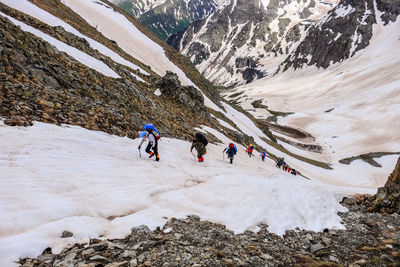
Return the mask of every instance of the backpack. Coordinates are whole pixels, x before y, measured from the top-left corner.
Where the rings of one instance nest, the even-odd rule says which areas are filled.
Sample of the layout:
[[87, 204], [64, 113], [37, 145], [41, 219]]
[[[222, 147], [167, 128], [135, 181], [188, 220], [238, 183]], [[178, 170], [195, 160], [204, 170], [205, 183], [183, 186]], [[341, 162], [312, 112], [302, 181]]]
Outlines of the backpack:
[[195, 134], [195, 136], [197, 141], [201, 142], [201, 144], [202, 142], [204, 146], [207, 146], [208, 142], [205, 136], [202, 134], [198, 132]]
[[144, 129], [152, 134], [153, 134], [157, 141], [158, 140], [160, 139], [160, 134], [153, 124], [152, 124], [149, 123], [144, 125]]
[[230, 149], [234, 149], [234, 154], [236, 154], [237, 150], [237, 148], [233, 143], [229, 143], [229, 147]]

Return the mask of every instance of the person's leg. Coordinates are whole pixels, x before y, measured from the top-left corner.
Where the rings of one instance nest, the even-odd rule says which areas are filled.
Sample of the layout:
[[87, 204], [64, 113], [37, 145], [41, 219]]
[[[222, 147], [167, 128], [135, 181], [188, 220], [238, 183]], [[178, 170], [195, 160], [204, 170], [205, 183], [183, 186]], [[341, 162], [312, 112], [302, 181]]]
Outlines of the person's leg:
[[149, 142], [145, 150], [145, 152], [150, 153], [151, 153], [151, 150], [150, 150], [152, 146], [151, 143], [152, 142]]
[[158, 142], [156, 139], [155, 144], [152, 149], [154, 153], [156, 156], [156, 161], [159, 161], [158, 146]]

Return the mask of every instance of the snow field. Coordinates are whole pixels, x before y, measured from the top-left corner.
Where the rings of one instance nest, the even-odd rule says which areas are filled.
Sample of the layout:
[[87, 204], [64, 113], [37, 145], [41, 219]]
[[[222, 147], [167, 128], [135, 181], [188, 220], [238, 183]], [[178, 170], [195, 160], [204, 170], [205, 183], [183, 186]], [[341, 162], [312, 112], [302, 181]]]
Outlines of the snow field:
[[157, 44], [141, 32], [123, 15], [115, 11], [110, 7], [97, 1], [89, 0], [84, 1], [64, 0], [63, 3], [70, 8], [98, 30], [106, 37], [117, 42], [119, 46], [126, 52], [135, 58], [148, 65], [157, 73], [162, 76], [164, 76], [167, 69], [176, 73], [177, 73], [184, 83], [186, 79], [182, 75], [183, 72], [167, 58], [162, 47]]
[[[307, 176], [331, 184], [346, 185], [373, 189], [383, 185], [395, 166], [396, 156], [383, 157], [383, 168], [376, 168], [360, 160], [356, 160], [350, 166], [337, 163], [341, 159], [371, 152], [400, 151], [400, 123], [398, 116], [400, 109], [400, 74], [398, 66], [400, 62], [400, 52], [396, 33], [400, 28], [400, 19], [385, 26], [380, 20], [373, 28], [374, 34], [367, 48], [358, 52], [351, 58], [339, 64], [335, 64], [326, 70], [319, 70], [314, 67], [309, 67], [295, 71], [290, 70], [274, 77], [267, 77], [236, 89], [229, 94], [244, 91], [248, 97], [241, 105], [255, 115], [266, 116], [266, 112], [262, 110], [250, 111], [254, 109], [250, 104], [253, 100], [262, 99], [269, 108], [276, 111], [293, 112], [295, 114], [279, 119], [279, 124], [305, 130], [316, 138], [316, 143], [322, 146], [325, 151], [321, 154], [303, 152], [289, 145], [281, 144], [289, 150], [307, 157], [330, 163], [333, 170], [324, 170], [295, 160], [286, 156], [288, 163], [298, 169]], [[328, 113], [324, 111], [334, 109]]]
[[102, 44], [82, 34], [77, 30], [67, 23], [47, 12], [43, 10], [37, 6], [26, 0], [12, 1], [14, 0], [0, 0], [3, 3], [11, 7], [36, 18], [37, 19], [51, 26], [61, 26], [67, 31], [79, 37], [83, 38], [88, 41], [88, 42], [93, 49], [97, 50], [104, 55], [109, 57], [116, 62], [129, 67], [133, 69], [138, 70], [142, 73], [146, 75], [151, 75], [138, 66], [126, 60], [116, 53]]
[[29, 32], [41, 38], [57, 48], [58, 50], [66, 53], [88, 67], [93, 69], [107, 76], [114, 78], [122, 78], [105, 64], [102, 62], [81, 51], [62, 42], [30, 26], [11, 17], [4, 14], [4, 13], [0, 12], [0, 15], [7, 18], [16, 25], [21, 27], [22, 30]]
[[[239, 152], [232, 165], [222, 159], [223, 145], [208, 145], [204, 164], [200, 164], [190, 153], [190, 142], [164, 138], [160, 143], [160, 162], [148, 159], [144, 151], [139, 159], [137, 148], [140, 141], [110, 135], [73, 126], [58, 126], [39, 123], [27, 128], [0, 126], [0, 139], [5, 140], [0, 150], [0, 216], [3, 222], [0, 227], [0, 266], [15, 266], [12, 262], [21, 257], [36, 257], [49, 245], [56, 253], [68, 244], [87, 241], [91, 237], [113, 238], [126, 236], [133, 226], [144, 224], [153, 228], [164, 224], [167, 218], [175, 217], [182, 218], [191, 214], [199, 215], [203, 219], [224, 224], [236, 232], [242, 232], [247, 229], [256, 229], [258, 223], [267, 223], [271, 232], [283, 234], [285, 230], [297, 227], [318, 231], [327, 228], [343, 228], [336, 212], [345, 210], [338, 202], [344, 188], [330, 186], [288, 174], [274, 167], [274, 162], [268, 158], [265, 162], [246, 156], [243, 147], [238, 146]], [[74, 237], [63, 239], [59, 238], [64, 229], [74, 232]]]

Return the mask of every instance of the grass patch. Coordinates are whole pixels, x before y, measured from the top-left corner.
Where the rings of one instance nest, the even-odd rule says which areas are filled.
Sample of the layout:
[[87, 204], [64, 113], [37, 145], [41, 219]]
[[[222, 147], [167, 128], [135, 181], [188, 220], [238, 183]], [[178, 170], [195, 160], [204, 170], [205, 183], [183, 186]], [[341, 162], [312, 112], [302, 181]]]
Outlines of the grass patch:
[[258, 100], [256, 100], [251, 103], [251, 105], [255, 108], [263, 108], [267, 110], [268, 110], [268, 106], [262, 104], [262, 101], [264, 100], [260, 99]]
[[284, 117], [294, 114], [294, 112], [284, 112], [274, 111], [270, 109], [268, 109], [266, 110], [274, 116], [272, 116], [268, 117], [267, 121], [277, 122], [278, 117]]
[[235, 98], [243, 94], [245, 92], [243, 91], [241, 92], [235, 93], [229, 96], [229, 98]]

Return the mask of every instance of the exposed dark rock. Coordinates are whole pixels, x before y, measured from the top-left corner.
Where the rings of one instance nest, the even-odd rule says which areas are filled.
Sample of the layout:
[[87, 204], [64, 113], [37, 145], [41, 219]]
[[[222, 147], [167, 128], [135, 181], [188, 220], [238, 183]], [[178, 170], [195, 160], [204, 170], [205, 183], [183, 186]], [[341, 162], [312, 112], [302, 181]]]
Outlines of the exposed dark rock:
[[380, 212], [386, 214], [396, 213], [400, 214], [400, 156], [394, 170], [389, 177], [384, 187], [379, 188], [377, 193], [373, 196], [366, 198], [364, 204], [369, 212]]
[[[368, 46], [372, 35], [372, 27], [376, 22], [376, 16], [373, 0], [365, 0], [361, 1], [355, 0], [341, 0], [337, 6], [333, 9], [321, 20], [310, 28], [304, 40], [300, 43], [296, 49], [282, 64], [284, 71], [290, 68], [296, 69], [301, 68], [305, 65], [314, 65], [318, 67], [325, 68], [334, 63], [340, 62], [351, 57], [358, 51], [363, 49]], [[382, 9], [386, 8], [388, 10], [386, 14], [398, 13], [398, 8], [391, 4], [381, 4]], [[343, 10], [348, 10], [350, 14], [342, 15]], [[393, 18], [389, 14], [387, 17]]]
[[268, 225], [260, 224], [258, 233], [247, 231], [237, 235], [222, 225], [200, 220], [199, 216], [190, 216], [185, 220], [170, 219], [163, 227], [153, 230], [139, 231], [143, 226], [134, 229], [130, 235], [123, 239], [118, 239], [103, 241], [108, 246], [103, 250], [95, 250], [86, 244], [77, 244], [66, 248], [58, 254], [49, 254], [44, 257], [40, 256], [36, 259], [22, 259], [19, 263], [23, 266], [47, 266], [49, 260], [53, 261], [52, 266], [77, 266], [87, 264], [91, 266], [225, 266], [363, 266], [397, 266], [400, 262], [400, 214], [385, 215], [355, 211], [358, 205], [348, 206], [352, 211], [339, 214], [347, 230], [326, 229], [321, 232], [306, 231], [298, 229], [287, 231], [282, 237], [268, 232]]
[[382, 167], [378, 162], [373, 159], [378, 158], [379, 158], [383, 156], [392, 155], [400, 155], [400, 152], [372, 152], [370, 153], [362, 154], [358, 156], [354, 156], [352, 157], [346, 158], [339, 160], [339, 163], [348, 165], [355, 160], [362, 160], [374, 167]]
[[61, 238], [66, 238], [74, 236], [73, 235], [73, 233], [69, 231], [65, 230], [62, 232]]
[[400, 0], [377, 0], [376, 3], [377, 7], [379, 11], [383, 12], [381, 18], [385, 23], [385, 25], [389, 23], [390, 22], [394, 22], [397, 18], [400, 13]]
[[30, 121], [26, 118], [22, 116], [19, 116], [15, 115], [10, 118], [5, 120], [4, 122], [6, 125], [15, 126], [25, 126], [23, 127], [31, 126], [33, 125], [32, 121]]
[[204, 44], [203, 44], [196, 42], [195, 41], [188, 49], [188, 55], [194, 55], [194, 58], [193, 63], [196, 65], [201, 64], [203, 61], [208, 59], [210, 55], [210, 52], [205, 48]]
[[204, 105], [204, 98], [202, 94], [199, 90], [192, 86], [181, 86], [181, 84], [178, 77], [175, 73], [167, 71], [166, 75], [158, 80], [157, 79], [156, 86], [159, 87], [162, 94], [172, 97], [176, 101], [189, 107], [202, 112], [207, 113], [206, 107]]

